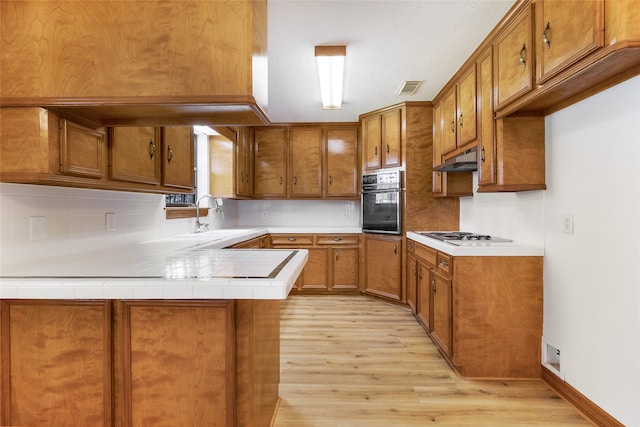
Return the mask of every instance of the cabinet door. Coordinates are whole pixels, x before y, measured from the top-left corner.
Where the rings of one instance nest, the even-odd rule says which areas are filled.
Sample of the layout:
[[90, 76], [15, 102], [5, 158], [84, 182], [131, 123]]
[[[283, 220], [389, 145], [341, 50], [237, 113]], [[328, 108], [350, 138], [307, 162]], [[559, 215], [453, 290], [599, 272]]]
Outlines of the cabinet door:
[[396, 167], [401, 166], [402, 162], [401, 153], [402, 125], [402, 109], [397, 109], [383, 113], [381, 117], [382, 135], [381, 148], [383, 152], [383, 167]]
[[495, 184], [496, 180], [495, 151], [495, 125], [493, 105], [493, 59], [491, 46], [480, 57], [477, 64], [478, 72], [478, 87], [479, 99], [478, 101], [479, 109], [478, 113], [480, 129], [478, 181], [479, 186], [490, 184]]
[[452, 354], [452, 286], [452, 280], [449, 278], [435, 271], [431, 270], [430, 280], [432, 291], [433, 318], [431, 328], [431, 336], [444, 353], [451, 358]]
[[431, 331], [431, 326], [432, 300], [431, 296], [432, 292], [430, 280], [430, 266], [422, 260], [418, 260], [416, 268], [417, 272], [417, 282], [418, 308], [418, 318], [422, 324], [426, 331]]
[[[443, 101], [441, 100], [434, 106], [433, 115], [434, 116], [433, 123], [433, 166], [435, 167], [441, 165], [442, 163], [443, 136], [444, 130], [443, 105]], [[435, 186], [434, 189], [435, 192]]]
[[351, 289], [355, 290], [359, 289], [358, 273], [359, 259], [359, 248], [333, 248], [329, 251], [331, 252], [332, 274], [332, 280], [331, 289]]
[[111, 339], [111, 307], [109, 301], [4, 300], [0, 302], [2, 329], [0, 348], [2, 359], [2, 385], [0, 397], [0, 424], [5, 425], [108, 426], [112, 426]]
[[582, 0], [577, 8], [575, 1], [565, 0], [543, 0], [536, 3], [536, 24], [537, 74], [537, 83], [541, 84], [567, 67], [603, 45], [604, 41], [604, 0]]
[[255, 197], [275, 197], [286, 198], [286, 175], [287, 171], [286, 167], [287, 151], [287, 128], [273, 128], [265, 129], [256, 127], [254, 135], [255, 177], [254, 189]]
[[105, 132], [100, 129], [92, 129], [61, 119], [60, 122], [60, 173], [98, 179], [106, 177], [107, 165], [107, 148]]
[[[406, 266], [406, 278], [407, 294], [406, 301], [407, 299], [407, 304], [414, 313], [418, 312], [417, 282], [417, 274], [418, 274], [416, 257], [412, 254], [408, 252], [407, 257]], [[408, 248], [409, 247], [410, 243], [407, 243]]]
[[289, 195], [292, 197], [311, 197], [320, 198], [322, 195], [322, 154], [323, 148], [322, 129], [318, 127], [310, 128], [299, 128], [293, 127], [290, 131], [290, 142], [291, 176], [289, 184]]
[[456, 87], [454, 86], [443, 100], [442, 106], [444, 127], [442, 137], [442, 154], [446, 154], [456, 149]]
[[111, 178], [115, 180], [149, 184], [160, 184], [160, 176], [159, 129], [152, 127], [115, 127], [110, 129]]
[[363, 132], [363, 169], [367, 171], [381, 168], [382, 165], [380, 149], [381, 141], [381, 117], [378, 115], [373, 115], [364, 118], [362, 126]]
[[352, 128], [327, 128], [326, 133], [326, 172], [325, 185], [327, 197], [342, 197], [359, 198], [358, 187], [359, 189], [358, 156], [357, 142], [358, 134], [357, 126]]
[[116, 425], [138, 426], [163, 425], [211, 425], [226, 426], [235, 425], [235, 358], [234, 301], [188, 301], [116, 301], [114, 307], [114, 335], [116, 350], [123, 356], [115, 360], [115, 378], [116, 390], [123, 390], [116, 397], [115, 405]]
[[301, 281], [300, 290], [309, 290], [311, 289], [328, 291], [329, 287], [327, 273], [327, 250], [324, 248], [309, 248], [309, 258], [301, 274]]
[[474, 141], [477, 139], [477, 128], [476, 124], [477, 120], [476, 101], [476, 69], [475, 64], [472, 64], [469, 71], [462, 78], [458, 86], [457, 113], [457, 147], [461, 147]]
[[235, 172], [236, 188], [236, 195], [243, 197], [251, 197], [253, 188], [252, 171], [252, 149], [251, 151], [253, 134], [249, 131], [247, 127], [240, 127], [237, 131]]
[[517, 16], [513, 20], [497, 38], [494, 45], [495, 49], [494, 65], [496, 94], [495, 106], [498, 110], [510, 102], [532, 90], [533, 84], [532, 79], [533, 75], [532, 66], [533, 53], [532, 34], [532, 20], [531, 7], [527, 7]]
[[221, 135], [208, 136], [209, 156], [209, 180], [210, 194], [219, 197], [234, 197], [235, 191], [234, 187], [236, 171], [235, 153], [236, 143], [225, 136]]
[[403, 301], [404, 295], [401, 280], [402, 257], [401, 244], [401, 238], [368, 234], [365, 239], [365, 253], [366, 259], [365, 266], [366, 276], [364, 292], [387, 298], [392, 300]]
[[174, 126], [161, 128], [163, 160], [162, 165], [162, 179], [163, 185], [167, 186], [193, 190], [195, 185], [194, 166], [194, 136], [192, 127], [188, 126]]

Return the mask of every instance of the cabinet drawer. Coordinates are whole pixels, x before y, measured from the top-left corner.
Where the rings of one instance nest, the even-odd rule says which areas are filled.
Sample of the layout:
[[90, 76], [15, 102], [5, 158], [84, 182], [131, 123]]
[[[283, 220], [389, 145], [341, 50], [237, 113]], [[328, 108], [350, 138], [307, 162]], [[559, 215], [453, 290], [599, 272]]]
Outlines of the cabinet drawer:
[[302, 246], [300, 245], [313, 246], [313, 235], [271, 235], [271, 245], [287, 245]]
[[436, 265], [437, 252], [435, 249], [425, 246], [416, 243], [414, 249], [415, 254], [417, 258], [419, 258], [425, 262], [430, 265]]
[[359, 235], [317, 235], [316, 238], [316, 245], [329, 245], [333, 246], [348, 245], [359, 245]]
[[454, 260], [448, 255], [444, 254], [440, 252], [438, 252], [437, 257], [437, 266], [440, 271], [450, 274], [452, 274], [453, 270], [452, 261]]

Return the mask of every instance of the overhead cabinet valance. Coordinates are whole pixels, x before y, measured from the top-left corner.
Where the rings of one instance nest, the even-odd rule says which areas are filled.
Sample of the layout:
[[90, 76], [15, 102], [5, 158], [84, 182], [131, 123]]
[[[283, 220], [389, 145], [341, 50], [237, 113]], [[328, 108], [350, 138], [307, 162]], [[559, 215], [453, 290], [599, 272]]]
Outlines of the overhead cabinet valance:
[[154, 1], [95, 1], [87, 2], [13, 1], [1, 2], [1, 27], [0, 50], [3, 64], [0, 88], [0, 106], [40, 106], [54, 108], [63, 115], [85, 119], [99, 125], [171, 125], [201, 123], [230, 124], [266, 124], [267, 69], [266, 65], [267, 29], [267, 1], [233, 0], [202, 1], [192, 0]]

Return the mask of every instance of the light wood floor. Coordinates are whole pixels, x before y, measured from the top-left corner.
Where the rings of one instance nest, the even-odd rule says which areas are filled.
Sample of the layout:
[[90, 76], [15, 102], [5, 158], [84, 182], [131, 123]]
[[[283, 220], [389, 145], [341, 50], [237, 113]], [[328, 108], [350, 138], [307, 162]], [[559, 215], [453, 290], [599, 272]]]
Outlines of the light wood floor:
[[282, 305], [280, 406], [274, 427], [343, 426], [392, 427], [438, 425], [451, 426], [586, 426], [590, 425], [576, 410], [563, 400], [541, 380], [468, 380], [457, 376], [439, 354], [434, 345], [410, 312], [404, 308], [364, 296], [290, 296]]

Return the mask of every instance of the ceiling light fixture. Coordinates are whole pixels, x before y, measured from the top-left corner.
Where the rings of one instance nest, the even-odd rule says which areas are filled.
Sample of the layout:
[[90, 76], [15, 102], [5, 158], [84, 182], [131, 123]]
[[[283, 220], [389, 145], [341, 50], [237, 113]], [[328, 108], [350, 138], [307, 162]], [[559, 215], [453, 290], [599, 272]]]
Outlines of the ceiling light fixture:
[[344, 73], [344, 59], [346, 55], [346, 46], [315, 46], [315, 55], [317, 60], [321, 91], [322, 109], [340, 109], [342, 105], [343, 77]]

